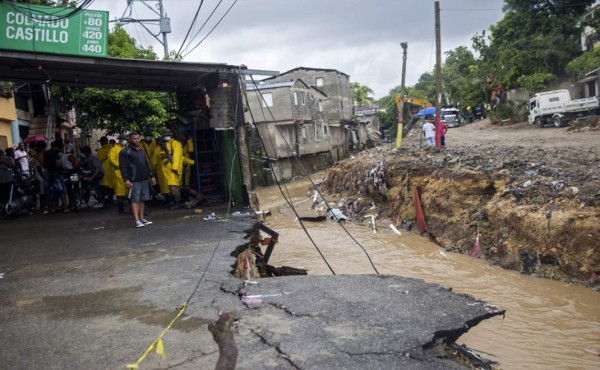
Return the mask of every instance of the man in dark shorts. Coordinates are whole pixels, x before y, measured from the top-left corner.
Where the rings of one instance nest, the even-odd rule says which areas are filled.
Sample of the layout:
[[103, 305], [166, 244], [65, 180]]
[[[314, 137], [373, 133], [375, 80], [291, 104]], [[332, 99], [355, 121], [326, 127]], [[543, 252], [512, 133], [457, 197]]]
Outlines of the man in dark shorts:
[[154, 187], [156, 180], [151, 171], [147, 157], [140, 145], [140, 135], [136, 132], [131, 132], [128, 137], [129, 145], [119, 152], [119, 167], [127, 190], [131, 205], [131, 209], [135, 222], [135, 227], [140, 228], [153, 223], [144, 218], [144, 202], [151, 199], [148, 178]]

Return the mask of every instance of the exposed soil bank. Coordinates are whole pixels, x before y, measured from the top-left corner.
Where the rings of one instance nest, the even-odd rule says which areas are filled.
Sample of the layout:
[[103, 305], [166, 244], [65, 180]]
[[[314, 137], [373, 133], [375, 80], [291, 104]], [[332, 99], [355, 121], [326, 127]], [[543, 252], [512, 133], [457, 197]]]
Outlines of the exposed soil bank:
[[327, 174], [326, 187], [347, 215], [363, 220], [362, 214], [375, 212], [372, 205], [376, 206], [379, 217], [388, 218], [396, 225], [415, 220], [415, 187], [422, 187], [421, 202], [429, 230], [445, 248], [463, 253], [471, 253], [479, 230], [481, 249], [477, 256], [507, 268], [551, 278], [597, 285], [596, 276], [600, 271], [600, 159], [599, 150], [600, 136], [595, 125], [578, 123], [575, 129], [535, 128], [526, 124], [500, 127], [482, 121], [459, 129], [450, 129], [447, 136], [448, 147], [440, 152], [420, 147], [418, 136], [407, 138], [399, 151], [390, 146], [372, 149], [335, 165]]

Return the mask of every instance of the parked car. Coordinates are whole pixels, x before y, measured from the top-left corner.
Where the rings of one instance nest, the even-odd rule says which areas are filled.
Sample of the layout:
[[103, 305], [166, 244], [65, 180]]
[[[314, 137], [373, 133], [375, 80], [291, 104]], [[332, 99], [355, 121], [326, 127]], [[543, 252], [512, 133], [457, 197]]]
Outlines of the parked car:
[[458, 127], [462, 124], [460, 116], [460, 112], [458, 109], [454, 108], [442, 108], [440, 111], [440, 115], [441, 121], [445, 123], [447, 127]]

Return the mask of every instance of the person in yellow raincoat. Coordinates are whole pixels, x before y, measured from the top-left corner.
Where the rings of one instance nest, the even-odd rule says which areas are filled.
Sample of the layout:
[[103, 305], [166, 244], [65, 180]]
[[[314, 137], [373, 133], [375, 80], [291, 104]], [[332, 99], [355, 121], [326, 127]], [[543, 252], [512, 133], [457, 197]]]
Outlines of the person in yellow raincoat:
[[194, 143], [191, 136], [186, 139], [182, 137], [182, 142], [186, 143], [183, 147], [183, 153], [184, 173], [183, 184], [181, 192], [184, 198], [188, 199], [184, 206], [189, 209], [195, 207], [204, 200], [204, 196], [194, 189], [193, 184], [197, 183], [193, 177], [192, 170], [194, 167], [195, 162], [194, 155]]
[[122, 149], [127, 145], [128, 140], [125, 135], [120, 135], [117, 143], [110, 149], [109, 154], [109, 159], [112, 169], [114, 175], [113, 180], [113, 187], [115, 194], [117, 198], [118, 210], [119, 213], [125, 213], [124, 203], [126, 196], [126, 188], [119, 167], [119, 154]]
[[151, 159], [151, 166], [152, 172], [156, 174], [156, 176], [160, 194], [167, 196], [170, 192], [167, 183], [165, 175], [164, 163], [163, 158], [166, 158], [166, 154], [163, 149], [164, 145], [164, 141], [162, 137], [159, 137], [155, 139], [156, 146], [152, 154]]
[[108, 144], [108, 139], [105, 135], [99, 139], [101, 146], [97, 151], [97, 157], [102, 165], [105, 174], [100, 181], [100, 185], [103, 189], [105, 199], [102, 201], [105, 203], [111, 203], [114, 191], [113, 190], [112, 179], [114, 175], [112, 169], [112, 167], [108, 158], [109, 156], [110, 147]]
[[150, 163], [151, 168], [153, 167], [152, 158], [153, 153], [157, 146], [152, 131], [145, 131], [144, 136], [142, 141], [140, 141], [140, 145], [145, 152], [149, 163]]
[[173, 200], [174, 204], [171, 208], [171, 210], [182, 208], [184, 206], [181, 200], [181, 189], [183, 173], [183, 152], [181, 143], [173, 138], [173, 132], [167, 128], [162, 134], [162, 138], [164, 141], [164, 145], [161, 145], [162, 152], [160, 156], [159, 164], [156, 166], [160, 169], [162, 165], [162, 171], [171, 196]]

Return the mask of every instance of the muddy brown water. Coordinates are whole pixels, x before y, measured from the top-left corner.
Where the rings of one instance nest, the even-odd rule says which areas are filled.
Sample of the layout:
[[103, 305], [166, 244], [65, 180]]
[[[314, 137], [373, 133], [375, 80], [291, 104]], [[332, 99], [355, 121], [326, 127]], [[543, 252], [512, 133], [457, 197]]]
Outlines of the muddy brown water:
[[[587, 288], [525, 275], [489, 265], [485, 260], [448, 252], [415, 233], [407, 233], [402, 230], [399, 236], [381, 223], [376, 234], [367, 226], [346, 223], [346, 230], [365, 247], [380, 273], [421, 279], [447, 287], [458, 293], [465, 293], [506, 309], [506, 316], [486, 320], [458, 339], [458, 343], [467, 345], [484, 357], [499, 362], [500, 369], [600, 369], [600, 357], [588, 352], [600, 350], [600, 293]], [[270, 264], [308, 268], [309, 274], [320, 275], [332, 274], [302, 229], [277, 187], [258, 189], [261, 209], [271, 209], [272, 216], [266, 219], [267, 225], [280, 233], [279, 241], [270, 260]], [[318, 223], [303, 223], [336, 274], [370, 274], [375, 272], [363, 251], [340, 226], [330, 221]], [[302, 180], [285, 186], [286, 195], [291, 196], [299, 215], [314, 215], [315, 211], [309, 209], [312, 202], [308, 181]]]

